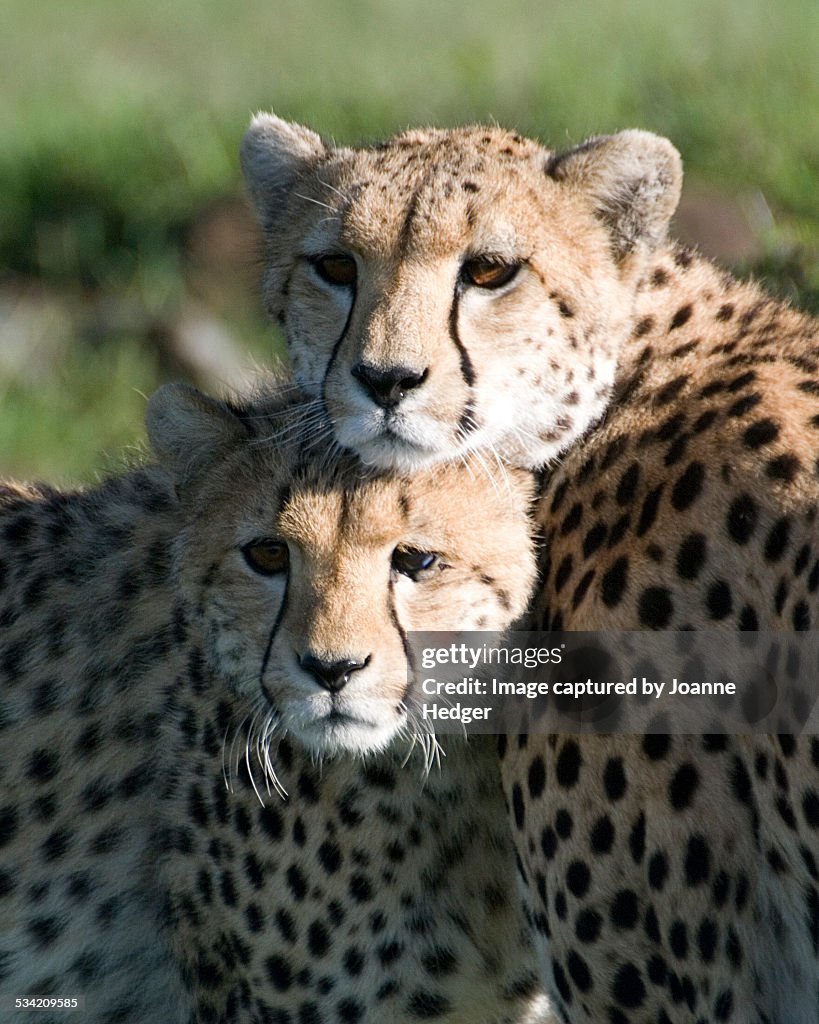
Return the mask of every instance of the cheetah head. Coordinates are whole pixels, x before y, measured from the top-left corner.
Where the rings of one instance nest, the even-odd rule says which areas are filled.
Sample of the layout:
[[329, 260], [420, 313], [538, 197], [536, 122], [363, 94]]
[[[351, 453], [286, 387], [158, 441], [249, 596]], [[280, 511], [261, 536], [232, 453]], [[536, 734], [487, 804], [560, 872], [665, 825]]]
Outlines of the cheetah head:
[[490, 448], [517, 465], [537, 468], [562, 452], [604, 412], [610, 393], [619, 349], [631, 330], [636, 289], [648, 256], [662, 241], [680, 195], [680, 156], [667, 140], [639, 130], [595, 138], [561, 155], [510, 132], [488, 127], [408, 131], [369, 149], [329, 147], [311, 130], [262, 113], [253, 120], [242, 147], [242, 165], [266, 238], [265, 298], [270, 313], [283, 324], [298, 384], [326, 408], [336, 439], [370, 465], [411, 471], [478, 448]]
[[201, 635], [207, 665], [240, 699], [248, 717], [257, 716], [269, 733], [289, 732], [315, 753], [365, 752], [383, 748], [401, 734], [411, 739], [419, 728], [417, 696], [408, 681], [407, 634], [412, 630], [505, 629], [524, 609], [534, 577], [534, 554], [528, 512], [533, 490], [529, 472], [489, 470], [478, 462], [435, 466], [411, 476], [392, 476], [365, 468], [350, 454], [336, 454], [303, 430], [303, 403], [267, 398], [241, 408], [215, 401], [184, 385], [168, 385], [150, 400], [147, 419], [152, 446], [175, 483], [185, 525], [176, 544], [176, 575], [187, 618]]

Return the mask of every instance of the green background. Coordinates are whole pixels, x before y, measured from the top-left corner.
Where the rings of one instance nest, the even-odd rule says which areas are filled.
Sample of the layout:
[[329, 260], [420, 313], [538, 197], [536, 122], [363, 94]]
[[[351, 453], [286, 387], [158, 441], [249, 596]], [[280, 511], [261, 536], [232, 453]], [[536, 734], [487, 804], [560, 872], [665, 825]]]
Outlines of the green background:
[[[680, 220], [681, 233], [806, 308], [819, 310], [819, 4], [814, 0], [732, 0], [492, 2], [452, 3], [383, 0], [297, 3], [133, 0], [4, 0], [0, 50], [0, 473], [76, 483], [118, 466], [140, 437], [144, 396], [165, 376], [191, 375], [212, 387], [235, 379], [235, 369], [268, 364], [281, 350], [275, 331], [260, 317], [257, 294], [258, 239], [240, 201], [237, 146], [252, 111], [264, 108], [307, 123], [341, 143], [375, 138], [411, 124], [497, 120], [558, 148], [621, 127], [645, 127], [669, 136], [685, 156], [687, 213]], [[189, 338], [216, 338], [208, 350], [215, 369], [185, 354]]]

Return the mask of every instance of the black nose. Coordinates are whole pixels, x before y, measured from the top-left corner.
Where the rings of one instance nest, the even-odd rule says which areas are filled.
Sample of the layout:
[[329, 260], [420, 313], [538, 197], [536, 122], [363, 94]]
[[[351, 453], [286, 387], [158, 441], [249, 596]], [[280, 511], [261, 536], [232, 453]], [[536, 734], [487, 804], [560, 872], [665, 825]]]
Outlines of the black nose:
[[365, 667], [370, 661], [369, 655], [363, 662], [349, 659], [332, 662], [323, 661], [308, 653], [298, 656], [299, 665], [317, 680], [319, 684], [331, 692], [338, 692], [346, 685], [352, 673]]
[[420, 386], [427, 377], [427, 368], [419, 373], [407, 367], [395, 366], [384, 369], [380, 369], [360, 361], [352, 367], [351, 373], [361, 384], [370, 397], [382, 408], [393, 408], [405, 397], [406, 393]]

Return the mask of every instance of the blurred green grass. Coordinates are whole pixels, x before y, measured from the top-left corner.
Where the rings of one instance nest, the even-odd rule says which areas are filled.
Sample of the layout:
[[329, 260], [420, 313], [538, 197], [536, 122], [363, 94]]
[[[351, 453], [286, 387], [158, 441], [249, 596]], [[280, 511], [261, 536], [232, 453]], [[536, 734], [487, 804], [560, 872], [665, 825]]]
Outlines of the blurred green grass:
[[[261, 107], [310, 124], [341, 143], [376, 137], [410, 124], [495, 119], [559, 147], [595, 133], [636, 125], [667, 134], [684, 154], [688, 177], [732, 191], [758, 190], [774, 218], [757, 269], [769, 284], [809, 308], [819, 309], [819, 274], [812, 257], [819, 248], [819, 4], [814, 0], [669, 0], [617, 0], [442, 4], [428, 0], [315, 0], [303, 5], [248, 0], [237, 6], [211, 0], [81, 0], [5, 1], [0, 46], [0, 259], [6, 283], [35, 278], [60, 294], [110, 297], [161, 318], [173, 314], [191, 288], [186, 246], [192, 224], [207, 206], [240, 192], [236, 149], [250, 114]], [[109, 348], [75, 343], [56, 376], [0, 381], [0, 472], [82, 480], [109, 466], [112, 452], [140, 434], [142, 400], [134, 389], [149, 391], [161, 373], [141, 339], [122, 336]], [[218, 307], [246, 348], [266, 356], [273, 334], [242, 307], [257, 303], [250, 288]]]

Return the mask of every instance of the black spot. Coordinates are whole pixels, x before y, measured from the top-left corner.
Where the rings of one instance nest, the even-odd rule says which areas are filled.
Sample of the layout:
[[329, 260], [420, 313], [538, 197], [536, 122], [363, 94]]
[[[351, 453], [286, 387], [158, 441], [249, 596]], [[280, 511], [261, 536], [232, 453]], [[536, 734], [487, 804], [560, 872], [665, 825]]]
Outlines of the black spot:
[[628, 963], [620, 967], [616, 973], [612, 985], [612, 994], [619, 1004], [632, 1010], [639, 1007], [644, 1003], [646, 993], [645, 986], [640, 973], [635, 965]]
[[626, 791], [627, 786], [625, 772], [623, 766], [623, 761], [621, 757], [615, 757], [608, 760], [604, 770], [603, 779], [605, 789], [607, 797], [612, 801], [616, 801], [622, 798]]
[[651, 888], [661, 892], [668, 875], [668, 862], [666, 857], [661, 851], [657, 851], [650, 857], [648, 868], [648, 878]]
[[543, 853], [547, 860], [552, 860], [557, 848], [557, 837], [554, 829], [550, 826], [546, 826], [543, 830], [541, 836], [541, 848]]
[[695, 579], [703, 568], [706, 558], [706, 537], [700, 533], [692, 533], [683, 540], [678, 551], [676, 561], [676, 569], [679, 576], [684, 579]]
[[674, 485], [671, 497], [672, 506], [678, 511], [684, 511], [698, 498], [701, 492], [705, 475], [705, 468], [701, 462], [693, 461], [687, 468]]
[[615, 896], [610, 909], [610, 916], [612, 924], [619, 929], [633, 929], [637, 924], [639, 913], [638, 897], [634, 891], [625, 889], [619, 891]]
[[560, 592], [571, 574], [573, 566], [572, 554], [567, 554], [562, 560], [556, 571], [554, 581], [554, 588], [556, 593]]
[[596, 941], [600, 933], [602, 922], [602, 917], [597, 911], [589, 909], [585, 909], [578, 915], [575, 926], [575, 933], [578, 939], [585, 943], [592, 943]]
[[274, 840], [278, 840], [283, 836], [284, 828], [282, 817], [273, 807], [264, 807], [259, 810], [258, 819], [260, 825], [264, 833], [270, 838]]
[[444, 977], [452, 974], [456, 969], [458, 965], [457, 959], [451, 950], [438, 946], [423, 955], [422, 962], [425, 970], [434, 977]]
[[686, 926], [682, 921], [677, 920], [673, 923], [669, 932], [669, 944], [673, 953], [677, 959], [686, 959], [688, 951], [688, 942]]
[[567, 961], [567, 967], [570, 975], [575, 984], [581, 992], [586, 992], [590, 990], [592, 986], [592, 981], [591, 974], [586, 963], [583, 959], [576, 951], [572, 950], [569, 954]]
[[26, 774], [29, 779], [40, 784], [50, 781], [55, 777], [59, 770], [59, 758], [56, 752], [44, 749], [39, 749], [34, 751], [29, 760]]
[[621, 600], [627, 584], [629, 560], [624, 556], [620, 556], [611, 566], [603, 576], [601, 586], [601, 594], [604, 604], [608, 607], [615, 607]]
[[363, 1018], [365, 1011], [365, 1007], [359, 1002], [351, 998], [341, 999], [337, 1006], [339, 1019], [343, 1024], [357, 1024]]
[[600, 466], [601, 471], [604, 471], [616, 462], [625, 451], [628, 446], [629, 440], [627, 436], [621, 435], [612, 440], [609, 444], [602, 458]]
[[660, 944], [661, 938], [657, 916], [653, 906], [650, 905], [646, 912], [644, 922], [644, 929], [647, 937], [654, 943]]
[[577, 783], [582, 760], [579, 746], [574, 740], [566, 740], [556, 761], [556, 776], [559, 785], [564, 788], [571, 788]]
[[366, 962], [362, 953], [357, 948], [353, 947], [346, 950], [344, 955], [343, 962], [345, 970], [350, 976], [357, 977], [362, 971]]
[[289, 990], [292, 984], [292, 970], [288, 961], [283, 957], [276, 955], [268, 958], [265, 963], [266, 972], [268, 978], [277, 991], [283, 992]]
[[639, 466], [637, 462], [633, 462], [629, 468], [625, 471], [618, 484], [615, 495], [617, 503], [621, 506], [625, 506], [633, 501], [639, 479]]
[[743, 441], [747, 447], [755, 449], [772, 442], [779, 436], [780, 427], [773, 420], [766, 418], [754, 422], [753, 424], [746, 429], [743, 435]]
[[262, 888], [264, 883], [264, 873], [262, 868], [254, 854], [249, 853], [245, 856], [244, 863], [245, 874], [253, 888], [258, 890]]
[[715, 1021], [729, 1021], [733, 1013], [733, 996], [731, 990], [725, 990], [719, 994], [715, 1000], [714, 1007], [714, 1017]]
[[307, 882], [303, 874], [297, 866], [294, 864], [287, 869], [286, 876], [288, 887], [297, 901], [301, 901], [305, 898], [308, 889]]
[[576, 610], [582, 602], [596, 574], [596, 570], [592, 569], [585, 573], [575, 588], [572, 598], [572, 608]]
[[569, 866], [566, 873], [566, 883], [569, 890], [575, 897], [580, 898], [586, 894], [590, 883], [591, 876], [590, 871], [587, 865], [581, 861], [575, 860]]
[[710, 425], [712, 425], [717, 418], [717, 415], [713, 409], [706, 409], [704, 413], [700, 413], [691, 425], [691, 434], [701, 434], [703, 430], [707, 430]]
[[735, 542], [742, 545], [746, 544], [752, 535], [756, 527], [758, 516], [758, 504], [746, 493], [741, 493], [733, 502], [730, 507], [727, 520], [728, 533]]
[[671, 737], [667, 734], [647, 734], [644, 738], [642, 744], [643, 751], [650, 760], [660, 760], [666, 756], [671, 746]]
[[787, 548], [790, 532], [790, 520], [787, 516], [778, 520], [771, 528], [767, 538], [764, 550], [765, 559], [770, 562], [776, 562], [781, 558]]
[[670, 323], [670, 330], [676, 329], [688, 322], [692, 314], [692, 306], [689, 304], [678, 309], [675, 313]]
[[646, 495], [643, 504], [636, 529], [636, 535], [641, 538], [651, 527], [656, 519], [659, 503], [664, 485], [660, 484]]
[[534, 757], [529, 767], [528, 780], [528, 785], [530, 796], [534, 799], [538, 798], [544, 791], [546, 780], [546, 775], [545, 766], [542, 757], [538, 755]]
[[317, 853], [319, 861], [327, 874], [333, 874], [340, 868], [343, 858], [340, 850], [337, 844], [330, 840], [325, 840], [319, 847]]
[[711, 585], [708, 591], [706, 600], [709, 616], [712, 620], [721, 620], [727, 617], [731, 613], [733, 606], [731, 589], [728, 583], [722, 580], [718, 580]]
[[658, 406], [667, 404], [675, 399], [688, 382], [688, 375], [680, 375], [667, 383], [658, 391], [655, 397], [655, 402]]
[[559, 837], [564, 840], [569, 838], [573, 829], [573, 821], [569, 812], [565, 809], [561, 808], [557, 813], [555, 817], [555, 828]]
[[670, 621], [673, 614], [673, 605], [670, 592], [666, 587], [653, 586], [645, 589], [639, 598], [638, 613], [641, 624], [649, 629], [661, 629], [666, 627]]
[[518, 783], [514, 783], [512, 793], [512, 803], [515, 821], [517, 828], [522, 829], [524, 825], [525, 810], [522, 789]]
[[684, 864], [685, 877], [688, 885], [693, 886], [701, 884], [707, 880], [710, 872], [710, 853], [705, 837], [697, 834], [690, 837], [687, 843]]
[[806, 602], [800, 601], [793, 607], [792, 618], [793, 629], [797, 631], [803, 631], [811, 629], [811, 621], [809, 608]]
[[645, 850], [646, 816], [642, 811], [634, 823], [629, 836], [629, 846], [632, 857], [636, 864], [641, 863]]
[[629, 513], [625, 513], [617, 520], [611, 528], [608, 541], [608, 547], [611, 549], [615, 547], [625, 535], [631, 523], [631, 517]]
[[583, 552], [584, 558], [588, 558], [604, 543], [608, 531], [606, 526], [602, 523], [598, 522], [586, 534], [583, 541]]
[[815, 790], [807, 790], [803, 797], [802, 806], [805, 819], [809, 826], [815, 829], [819, 829], [819, 797]]
[[413, 994], [408, 1001], [408, 1009], [410, 1014], [417, 1019], [427, 1020], [443, 1016], [450, 1013], [452, 1008], [450, 1001], [440, 994], [420, 991]]
[[687, 762], [680, 766], [670, 782], [669, 789], [669, 797], [672, 807], [678, 811], [689, 807], [696, 791], [699, 786], [699, 773], [694, 765]]
[[800, 460], [795, 456], [791, 454], [782, 454], [770, 460], [769, 460], [766, 466], [766, 473], [769, 478], [787, 483], [793, 482], [801, 467]]
[[593, 853], [598, 854], [604, 854], [610, 852], [614, 842], [615, 832], [614, 826], [608, 816], [603, 816], [596, 821], [591, 830], [590, 835], [590, 845]]
[[556, 958], [552, 958], [552, 971], [555, 985], [562, 999], [567, 1005], [571, 1005], [573, 997], [571, 988], [561, 965]]
[[62, 933], [66, 922], [55, 916], [43, 916], [34, 918], [28, 922], [27, 928], [35, 944], [40, 950], [44, 950], [57, 940]]
[[351, 877], [349, 885], [349, 890], [350, 894], [356, 902], [366, 902], [372, 898], [372, 887], [368, 879], [360, 873], [356, 873]]
[[739, 398], [728, 407], [726, 411], [727, 415], [731, 417], [739, 417], [745, 415], [758, 405], [762, 400], [762, 395], [758, 392], [752, 392]]
[[578, 501], [570, 510], [565, 517], [561, 525], [560, 532], [562, 536], [566, 536], [573, 532], [580, 525], [583, 515], [583, 510], [582, 506]]
[[316, 919], [309, 927], [307, 933], [307, 938], [308, 948], [311, 954], [318, 957], [324, 956], [330, 947], [331, 943], [330, 935], [325, 925]]

